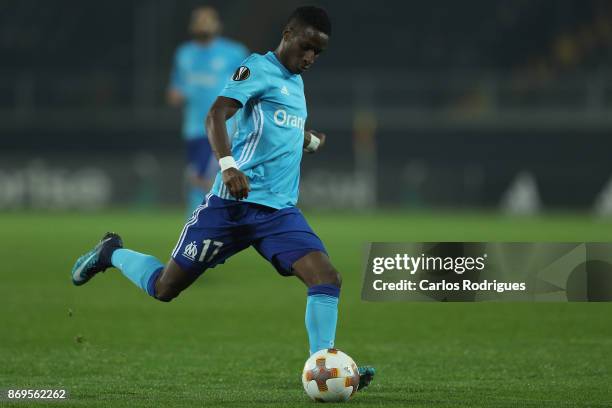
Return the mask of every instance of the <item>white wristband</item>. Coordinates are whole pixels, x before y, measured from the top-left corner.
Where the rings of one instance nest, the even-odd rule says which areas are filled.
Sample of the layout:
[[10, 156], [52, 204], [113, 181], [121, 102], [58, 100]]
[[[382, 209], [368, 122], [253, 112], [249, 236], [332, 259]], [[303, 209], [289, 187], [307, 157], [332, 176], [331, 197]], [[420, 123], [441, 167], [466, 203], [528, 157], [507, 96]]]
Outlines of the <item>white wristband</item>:
[[310, 140], [308, 145], [305, 148], [305, 150], [311, 153], [316, 151], [318, 148], [320, 144], [320, 139], [313, 134], [309, 132], [310, 136]]
[[219, 165], [221, 169], [221, 173], [222, 172], [230, 168], [237, 168], [237, 165], [235, 159], [231, 156], [226, 156], [219, 159]]

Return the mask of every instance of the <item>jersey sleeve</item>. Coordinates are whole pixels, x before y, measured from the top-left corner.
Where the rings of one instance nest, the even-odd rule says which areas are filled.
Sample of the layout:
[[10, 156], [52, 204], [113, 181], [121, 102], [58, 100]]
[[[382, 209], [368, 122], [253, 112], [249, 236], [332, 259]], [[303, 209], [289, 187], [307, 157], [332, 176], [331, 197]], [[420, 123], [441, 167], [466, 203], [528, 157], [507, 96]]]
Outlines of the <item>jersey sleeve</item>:
[[244, 106], [250, 99], [257, 98], [264, 94], [268, 87], [266, 75], [261, 64], [258, 64], [257, 59], [252, 56], [242, 62], [242, 63], [236, 70], [219, 95], [237, 100]]

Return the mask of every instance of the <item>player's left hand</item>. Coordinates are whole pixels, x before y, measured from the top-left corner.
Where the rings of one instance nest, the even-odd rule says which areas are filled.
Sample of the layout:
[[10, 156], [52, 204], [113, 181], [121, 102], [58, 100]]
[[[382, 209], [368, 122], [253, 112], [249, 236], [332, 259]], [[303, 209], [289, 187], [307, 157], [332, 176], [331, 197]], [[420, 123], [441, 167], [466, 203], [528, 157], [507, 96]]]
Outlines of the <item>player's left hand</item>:
[[[306, 134], [307, 133], [309, 133], [317, 137], [320, 141], [319, 145], [316, 151], [312, 152], [309, 152], [307, 149], [306, 152], [310, 153], [315, 153], [315, 152], [320, 150], [324, 146], [326, 139], [326, 134], [318, 131], [312, 130], [307, 130]], [[305, 140], [305, 146], [308, 145], [309, 140]]]

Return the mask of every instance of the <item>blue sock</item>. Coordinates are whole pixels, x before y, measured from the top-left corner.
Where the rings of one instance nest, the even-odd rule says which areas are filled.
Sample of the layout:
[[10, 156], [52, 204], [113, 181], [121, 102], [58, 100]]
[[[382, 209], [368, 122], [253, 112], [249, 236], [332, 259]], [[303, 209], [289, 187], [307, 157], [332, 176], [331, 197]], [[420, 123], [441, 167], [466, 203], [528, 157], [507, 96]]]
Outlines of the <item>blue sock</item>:
[[146, 292], [151, 296], [155, 297], [155, 283], [159, 275], [163, 269], [163, 264], [153, 256], [139, 253], [128, 249], [118, 249], [113, 252], [111, 260], [112, 264], [117, 268], [131, 281]]
[[311, 286], [308, 290], [308, 294], [305, 318], [305, 322], [308, 334], [310, 347], [310, 355], [322, 349], [333, 348], [334, 344], [338, 310], [338, 301], [340, 289], [334, 285], [327, 284]]
[[188, 192], [187, 201], [187, 218], [190, 218], [197, 207], [202, 204], [205, 196], [205, 192], [199, 188], [191, 187]]

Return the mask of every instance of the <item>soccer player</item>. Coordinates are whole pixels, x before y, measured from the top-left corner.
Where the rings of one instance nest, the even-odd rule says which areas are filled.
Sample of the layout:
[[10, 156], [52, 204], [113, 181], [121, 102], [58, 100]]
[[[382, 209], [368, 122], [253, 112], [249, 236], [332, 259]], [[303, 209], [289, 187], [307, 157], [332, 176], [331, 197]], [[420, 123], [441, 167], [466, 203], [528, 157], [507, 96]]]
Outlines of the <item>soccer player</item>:
[[170, 84], [167, 96], [168, 103], [176, 107], [183, 106], [183, 126], [182, 131], [186, 144], [188, 164], [187, 171], [187, 178], [189, 186], [187, 204], [188, 215], [192, 213], [197, 206], [202, 203], [206, 193], [210, 190], [215, 175], [218, 170], [217, 162], [213, 157], [204, 126], [204, 119], [214, 101], [234, 71], [247, 56], [247, 49], [243, 46], [220, 36], [221, 25], [217, 12], [211, 7], [199, 7], [192, 12], [189, 28], [192, 39], [179, 47], [175, 54]]
[[[209, 111], [206, 122], [209, 139], [220, 165], [212, 190], [184, 227], [168, 263], [164, 266], [155, 257], [123, 248], [122, 240], [117, 234], [107, 233], [96, 247], [77, 260], [71, 273], [74, 285], [81, 285], [89, 281], [95, 274], [113, 266], [152, 297], [165, 302], [170, 301], [197, 279], [206, 270], [224, 262], [235, 253], [252, 246], [284, 276], [296, 276], [308, 286], [305, 319], [311, 353], [334, 346], [341, 276], [331, 263], [322, 242], [312, 230], [296, 205], [302, 152], [314, 153], [325, 145], [325, 133], [304, 130], [307, 114], [301, 73], [309, 69], [327, 46], [331, 32], [331, 24], [325, 10], [309, 6], [296, 9], [285, 26], [280, 44], [274, 52], [250, 55], [235, 72]], [[374, 376], [373, 367], [360, 367], [360, 388], [367, 386]], [[228, 137], [226, 121], [235, 116], [239, 126], [232, 138]]]

